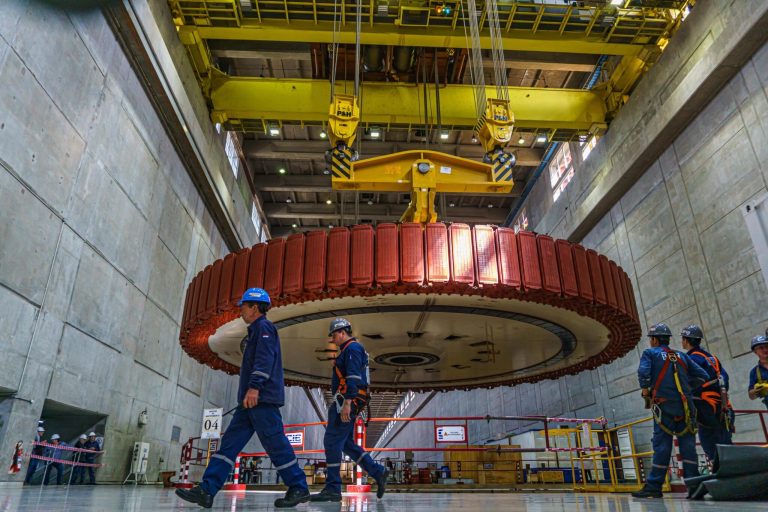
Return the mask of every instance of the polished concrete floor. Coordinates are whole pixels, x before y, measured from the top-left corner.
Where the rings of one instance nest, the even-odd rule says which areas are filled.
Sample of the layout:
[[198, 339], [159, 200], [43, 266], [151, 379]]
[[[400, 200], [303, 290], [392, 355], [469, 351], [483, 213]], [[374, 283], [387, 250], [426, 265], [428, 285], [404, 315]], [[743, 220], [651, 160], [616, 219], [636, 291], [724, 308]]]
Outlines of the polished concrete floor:
[[[429, 511], [452, 512], [457, 511], [554, 512], [562, 511], [573, 512], [589, 511], [610, 512], [696, 512], [700, 511], [723, 512], [747, 512], [768, 510], [768, 502], [688, 502], [682, 495], [672, 494], [662, 500], [637, 500], [628, 495], [553, 493], [536, 492], [527, 494], [513, 493], [420, 493], [416, 494], [392, 493], [379, 502], [373, 494], [345, 496], [341, 504], [301, 504], [295, 510], [325, 512], [416, 512]], [[203, 509], [178, 499], [171, 490], [154, 487], [110, 486], [74, 487], [69, 490], [65, 487], [0, 487], [0, 512], [31, 511], [57, 512], [62, 511], [170, 511], [183, 512]], [[273, 510], [272, 503], [280, 492], [250, 491], [246, 493], [223, 492], [216, 497], [213, 510]]]

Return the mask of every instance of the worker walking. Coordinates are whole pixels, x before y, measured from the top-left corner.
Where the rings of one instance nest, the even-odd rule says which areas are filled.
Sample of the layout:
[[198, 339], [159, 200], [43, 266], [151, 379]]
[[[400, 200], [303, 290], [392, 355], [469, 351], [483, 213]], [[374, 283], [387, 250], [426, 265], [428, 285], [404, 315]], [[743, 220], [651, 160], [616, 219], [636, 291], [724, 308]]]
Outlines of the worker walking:
[[334, 363], [331, 386], [334, 400], [328, 411], [328, 421], [324, 439], [327, 468], [327, 478], [325, 486], [320, 493], [311, 496], [311, 502], [341, 502], [341, 481], [340, 469], [343, 452], [365, 470], [377, 482], [377, 498], [382, 498], [385, 492], [388, 469], [374, 461], [368, 453], [354, 442], [353, 434], [356, 417], [370, 402], [369, 383], [368, 355], [359, 341], [352, 336], [352, 328], [350, 322], [343, 318], [335, 318], [330, 324], [328, 335], [337, 347], [339, 351]]
[[722, 365], [718, 358], [701, 348], [703, 333], [698, 325], [692, 324], [681, 331], [683, 349], [687, 351], [687, 355], [708, 374], [708, 380], [700, 386], [693, 390], [693, 399], [697, 411], [698, 431], [699, 439], [708, 461], [715, 462], [716, 444], [732, 444], [732, 436], [735, 416], [728, 397], [729, 381], [728, 373]]
[[642, 355], [638, 370], [638, 379], [647, 408], [652, 409], [654, 419], [652, 468], [643, 488], [631, 495], [638, 498], [662, 498], [662, 488], [669, 466], [672, 448], [673, 436], [678, 438], [685, 479], [699, 475], [695, 444], [696, 424], [696, 411], [692, 398], [692, 389], [708, 380], [708, 374], [687, 355], [669, 348], [671, 331], [665, 323], [658, 323], [650, 328], [648, 335], [651, 348], [645, 350]]
[[768, 408], [768, 336], [755, 336], [751, 341], [751, 349], [758, 358], [758, 364], [750, 371], [748, 391], [750, 400], [761, 398], [764, 405]]
[[214, 497], [223, 486], [234, 465], [234, 461], [255, 432], [284, 482], [289, 487], [284, 497], [276, 500], [274, 504], [276, 508], [287, 508], [308, 501], [310, 496], [303, 470], [299, 466], [294, 451], [285, 435], [280, 409], [285, 403], [284, 381], [280, 342], [275, 326], [265, 316], [271, 305], [270, 296], [261, 288], [252, 288], [247, 290], [239, 303], [241, 317], [249, 326], [240, 372], [238, 403], [243, 405], [236, 410], [229, 426], [223, 435], [220, 448], [211, 458], [200, 485], [188, 490], [178, 488], [175, 493], [183, 499], [210, 509]]

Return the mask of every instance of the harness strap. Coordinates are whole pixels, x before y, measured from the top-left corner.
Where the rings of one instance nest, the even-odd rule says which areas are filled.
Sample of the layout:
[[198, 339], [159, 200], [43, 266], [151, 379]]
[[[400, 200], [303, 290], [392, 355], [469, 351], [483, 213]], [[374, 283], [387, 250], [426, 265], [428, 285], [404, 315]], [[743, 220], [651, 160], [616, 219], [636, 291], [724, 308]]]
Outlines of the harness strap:
[[[673, 436], [681, 436], [688, 433], [695, 434], [697, 430], [696, 422], [692, 420], [691, 412], [689, 404], [681, 385], [678, 368], [678, 363], [687, 372], [687, 368], [684, 362], [680, 360], [676, 352], [665, 346], [661, 347], [668, 356], [660, 372], [653, 390], [653, 396], [654, 404], [652, 407], [652, 412], [655, 420], [663, 432]], [[662, 421], [662, 411], [658, 404], [662, 401], [656, 398], [656, 394], [671, 363], [673, 370], [673, 376], [676, 388], [681, 397], [684, 413], [685, 428], [681, 432], [676, 432], [666, 427]]]

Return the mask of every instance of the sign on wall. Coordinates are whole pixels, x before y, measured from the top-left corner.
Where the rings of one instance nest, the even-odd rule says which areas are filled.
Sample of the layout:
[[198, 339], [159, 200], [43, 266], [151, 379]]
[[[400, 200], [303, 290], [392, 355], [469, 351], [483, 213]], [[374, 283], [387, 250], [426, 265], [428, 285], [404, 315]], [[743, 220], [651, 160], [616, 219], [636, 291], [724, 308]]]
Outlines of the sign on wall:
[[466, 442], [466, 430], [464, 425], [441, 425], [435, 427], [435, 438], [436, 442]]
[[285, 432], [286, 437], [292, 447], [297, 447], [300, 449], [304, 449], [304, 431], [302, 430], [297, 431]]
[[201, 439], [219, 439], [221, 435], [222, 416], [223, 410], [221, 407], [216, 409], [204, 409], [201, 435]]

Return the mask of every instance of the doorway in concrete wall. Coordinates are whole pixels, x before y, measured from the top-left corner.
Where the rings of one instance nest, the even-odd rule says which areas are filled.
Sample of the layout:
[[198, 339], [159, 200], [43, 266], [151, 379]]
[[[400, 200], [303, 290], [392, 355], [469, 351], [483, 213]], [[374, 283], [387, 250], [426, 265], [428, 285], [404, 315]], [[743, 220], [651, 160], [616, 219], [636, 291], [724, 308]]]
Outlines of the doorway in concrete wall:
[[[40, 420], [45, 429], [44, 441], [48, 442], [54, 434], [60, 435], [60, 440], [67, 445], [74, 446], [81, 434], [87, 435], [91, 432], [95, 432], [100, 445], [103, 446], [103, 438], [108, 416], [97, 412], [79, 408], [51, 400], [45, 400]], [[32, 480], [33, 485], [42, 483], [45, 469], [45, 465], [41, 463]], [[72, 466], [64, 464], [62, 482], [67, 483], [70, 479], [70, 474]], [[61, 449], [60, 457], [65, 460], [71, 460], [73, 452]]]

